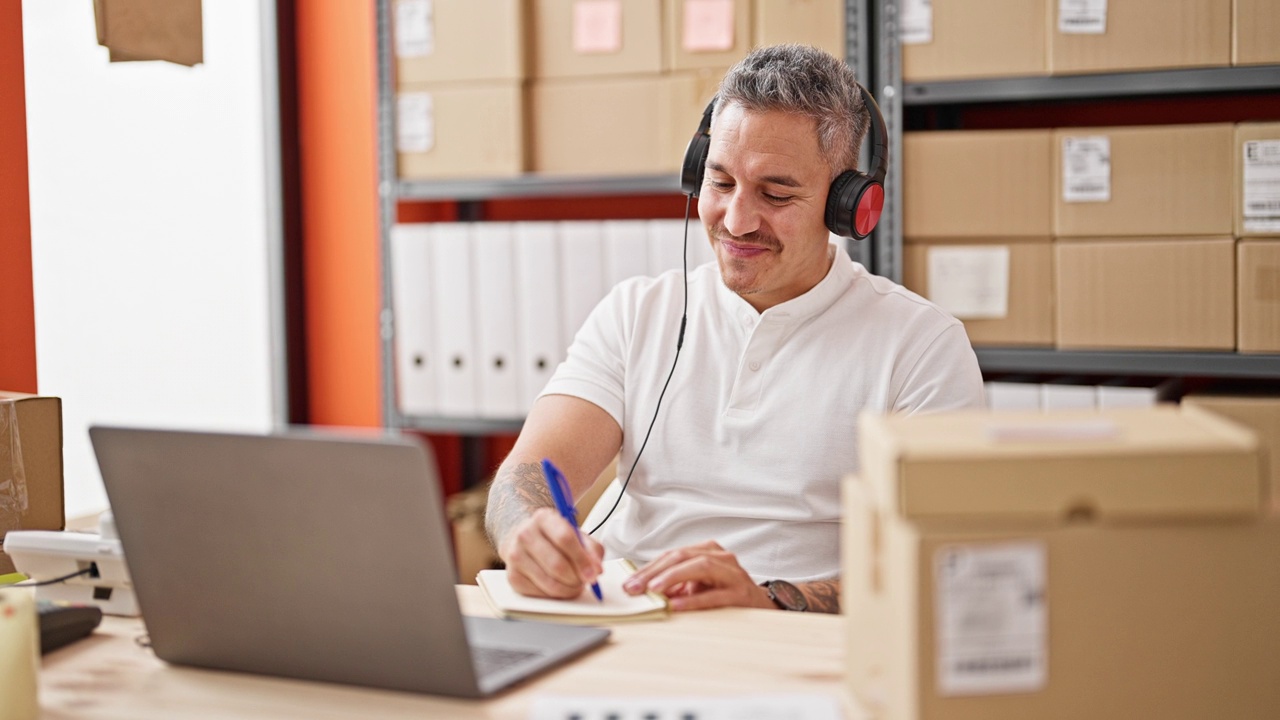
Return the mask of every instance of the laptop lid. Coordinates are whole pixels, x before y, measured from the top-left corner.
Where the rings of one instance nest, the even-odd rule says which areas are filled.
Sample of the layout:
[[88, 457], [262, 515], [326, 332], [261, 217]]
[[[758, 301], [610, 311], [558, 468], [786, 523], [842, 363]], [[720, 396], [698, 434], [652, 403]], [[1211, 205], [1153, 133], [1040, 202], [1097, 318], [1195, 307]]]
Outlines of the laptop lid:
[[[463, 619], [456, 601], [454, 566], [435, 467], [426, 448], [408, 439], [371, 433], [367, 436], [297, 431], [268, 436], [93, 426], [90, 434], [150, 639], [157, 656], [171, 663], [453, 696], [481, 697], [604, 642], [608, 630], [545, 624], [532, 628], [496, 620]], [[486, 679], [476, 676], [467, 627], [491, 644], [510, 635], [519, 648], [539, 655]]]

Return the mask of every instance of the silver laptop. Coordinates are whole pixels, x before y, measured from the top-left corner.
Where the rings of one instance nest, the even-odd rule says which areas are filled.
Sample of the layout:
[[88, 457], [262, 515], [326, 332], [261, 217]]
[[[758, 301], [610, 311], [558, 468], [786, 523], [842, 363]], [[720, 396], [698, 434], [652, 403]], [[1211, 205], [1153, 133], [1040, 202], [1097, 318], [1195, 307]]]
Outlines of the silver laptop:
[[271, 436], [94, 427], [89, 431], [151, 643], [156, 655], [170, 663], [459, 697], [482, 698], [606, 642], [608, 629], [463, 617], [455, 593], [455, 571], [434, 463], [425, 448], [410, 440], [391, 436], [290, 432]]

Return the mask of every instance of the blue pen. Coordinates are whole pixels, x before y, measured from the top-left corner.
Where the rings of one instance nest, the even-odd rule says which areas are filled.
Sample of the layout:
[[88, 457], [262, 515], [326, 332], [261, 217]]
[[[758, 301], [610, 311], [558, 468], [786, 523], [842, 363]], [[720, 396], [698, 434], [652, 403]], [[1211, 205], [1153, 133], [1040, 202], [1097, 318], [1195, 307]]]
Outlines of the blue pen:
[[[575, 508], [570, 500], [571, 494], [565, 477], [550, 460], [543, 458], [542, 463], [543, 471], [558, 512], [573, 528], [580, 542], [585, 547], [576, 519]], [[591, 586], [593, 593], [599, 601], [602, 601], [602, 593], [598, 583], [593, 582]]]

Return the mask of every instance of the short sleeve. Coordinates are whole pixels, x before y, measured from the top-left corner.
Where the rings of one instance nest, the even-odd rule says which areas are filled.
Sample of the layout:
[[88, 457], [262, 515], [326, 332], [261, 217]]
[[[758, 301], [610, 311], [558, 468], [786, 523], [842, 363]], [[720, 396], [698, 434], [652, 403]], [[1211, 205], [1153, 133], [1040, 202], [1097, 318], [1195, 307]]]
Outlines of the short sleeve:
[[977, 359], [961, 323], [955, 322], [939, 333], [920, 355], [905, 377], [892, 407], [893, 411], [908, 413], [980, 408], [985, 406], [984, 385]]

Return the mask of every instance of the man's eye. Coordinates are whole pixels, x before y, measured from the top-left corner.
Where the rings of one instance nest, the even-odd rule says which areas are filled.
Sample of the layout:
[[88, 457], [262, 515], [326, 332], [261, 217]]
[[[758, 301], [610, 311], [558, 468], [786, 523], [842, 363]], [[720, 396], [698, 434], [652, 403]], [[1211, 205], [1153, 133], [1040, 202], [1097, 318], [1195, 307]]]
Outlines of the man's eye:
[[708, 184], [715, 189], [722, 190], [728, 189], [732, 187], [732, 184], [727, 182], [712, 180], [708, 180]]
[[787, 202], [791, 200], [793, 196], [781, 196], [765, 193], [765, 198], [772, 202], [781, 204]]

